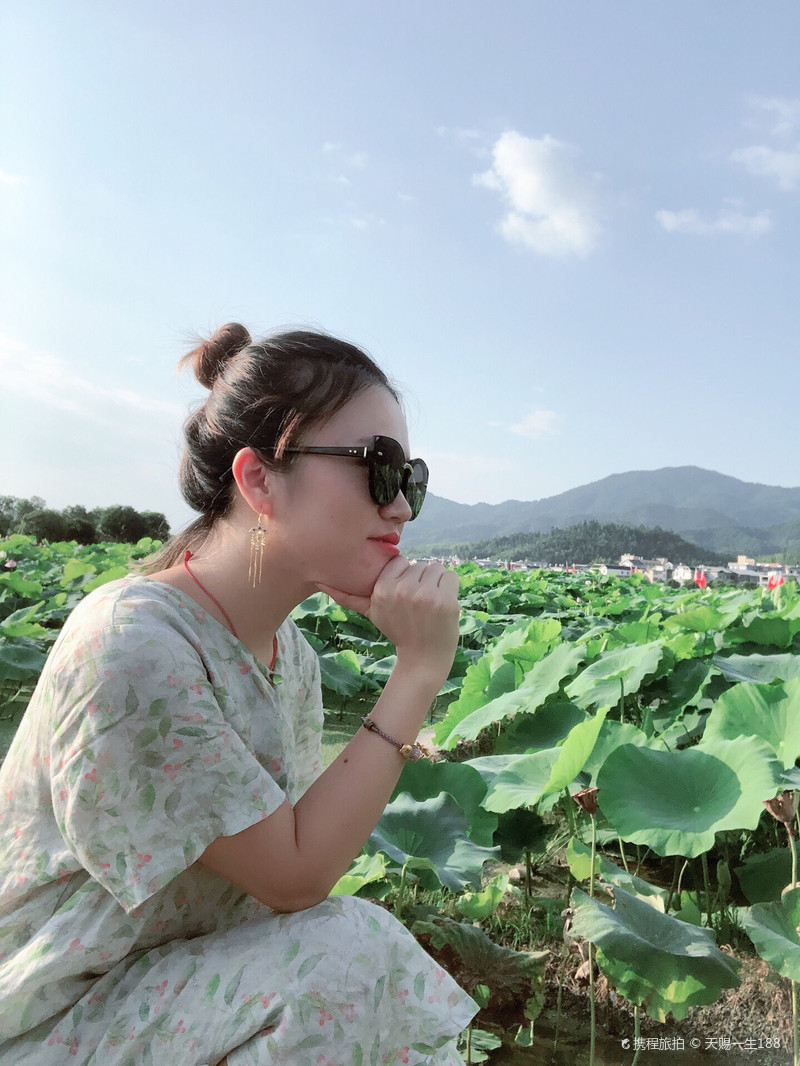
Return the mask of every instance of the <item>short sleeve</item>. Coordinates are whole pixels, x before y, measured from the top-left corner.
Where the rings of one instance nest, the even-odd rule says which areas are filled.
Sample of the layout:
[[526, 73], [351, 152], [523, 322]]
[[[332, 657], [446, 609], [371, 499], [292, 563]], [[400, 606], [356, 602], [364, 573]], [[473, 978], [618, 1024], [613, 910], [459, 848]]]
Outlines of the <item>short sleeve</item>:
[[53, 694], [55, 729], [51, 746], [52, 801], [60, 831], [80, 863], [130, 912], [191, 865], [217, 836], [235, 834], [274, 813], [287, 797], [225, 716], [225, 699], [217, 681], [213, 687], [201, 656], [189, 638], [162, 622], [151, 625], [129, 624], [106, 626], [74, 643], [68, 661], [61, 662]]

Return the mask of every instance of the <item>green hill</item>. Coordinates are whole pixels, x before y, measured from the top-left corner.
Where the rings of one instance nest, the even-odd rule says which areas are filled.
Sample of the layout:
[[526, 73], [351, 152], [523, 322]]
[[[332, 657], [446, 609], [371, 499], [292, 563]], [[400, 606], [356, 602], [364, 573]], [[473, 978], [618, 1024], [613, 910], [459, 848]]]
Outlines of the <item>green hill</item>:
[[487, 558], [502, 561], [526, 560], [545, 565], [562, 564], [617, 563], [623, 553], [630, 553], [646, 559], [667, 558], [673, 563], [723, 565], [729, 561], [726, 555], [716, 553], [685, 540], [677, 534], [658, 528], [636, 527], [621, 523], [602, 523], [594, 520], [578, 523], [566, 528], [556, 528], [544, 533], [517, 533], [464, 544], [419, 546], [409, 551], [417, 556], [448, 554], [464, 559]]

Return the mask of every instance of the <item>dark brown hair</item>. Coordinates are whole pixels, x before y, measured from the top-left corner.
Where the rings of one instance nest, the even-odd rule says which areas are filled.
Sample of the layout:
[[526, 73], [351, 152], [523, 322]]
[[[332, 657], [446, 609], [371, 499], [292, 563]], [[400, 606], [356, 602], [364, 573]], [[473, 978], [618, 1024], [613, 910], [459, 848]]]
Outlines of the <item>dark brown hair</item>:
[[299, 331], [277, 333], [253, 342], [247, 329], [238, 323], [228, 323], [182, 358], [179, 367], [190, 366], [200, 383], [210, 390], [209, 398], [187, 418], [184, 427], [185, 446], [178, 476], [182, 497], [201, 516], [173, 538], [142, 569], [149, 574], [168, 567], [181, 559], [186, 549], [198, 550], [217, 519], [228, 513], [234, 497], [231, 464], [238, 450], [249, 445], [263, 452], [274, 469], [287, 469], [296, 457], [284, 454], [286, 449], [295, 446], [309, 428], [332, 417], [358, 393], [371, 386], [383, 386], [399, 401], [398, 393], [384, 373], [362, 350], [347, 342], [322, 333]]

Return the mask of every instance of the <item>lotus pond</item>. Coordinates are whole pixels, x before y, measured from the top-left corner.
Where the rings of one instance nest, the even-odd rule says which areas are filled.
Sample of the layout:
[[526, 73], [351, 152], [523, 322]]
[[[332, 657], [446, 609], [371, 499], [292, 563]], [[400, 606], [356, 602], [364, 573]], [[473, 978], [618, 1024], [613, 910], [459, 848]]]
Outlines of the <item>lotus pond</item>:
[[[392, 909], [483, 1006], [470, 1037], [472, 1060], [494, 1063], [605, 1062], [685, 1063], [717, 1053], [727, 1062], [792, 1062], [792, 1015], [800, 973], [800, 901], [795, 844], [800, 776], [800, 595], [794, 582], [770, 590], [732, 587], [682, 590], [596, 574], [489, 571], [461, 566], [461, 645], [431, 717], [436, 759], [406, 766], [390, 803], [369, 842], [335, 890], [369, 897]], [[156, 545], [45, 545], [17, 535], [0, 544], [0, 714], [9, 737], [64, 618], [87, 591], [122, 574]], [[296, 608], [295, 619], [319, 655], [329, 721], [328, 735], [343, 743], [392, 670], [395, 650], [364, 618], [339, 607], [320, 594]], [[753, 967], [762, 967], [752, 989], [765, 988], [761, 1014], [748, 1015]]]

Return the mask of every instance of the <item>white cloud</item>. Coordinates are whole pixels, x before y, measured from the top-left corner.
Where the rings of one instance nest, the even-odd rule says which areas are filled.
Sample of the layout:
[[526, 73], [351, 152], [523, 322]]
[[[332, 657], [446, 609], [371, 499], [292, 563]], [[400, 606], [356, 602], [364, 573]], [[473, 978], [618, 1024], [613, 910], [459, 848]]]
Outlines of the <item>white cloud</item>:
[[525, 475], [511, 458], [495, 458], [485, 454], [471, 454], [447, 452], [429, 448], [422, 441], [419, 450], [414, 453], [423, 455], [431, 470], [430, 481], [431, 492], [449, 499], [475, 501], [477, 484], [477, 496], [486, 502], [498, 503], [513, 496]]
[[366, 166], [368, 158], [367, 152], [359, 151], [350, 155], [347, 160], [347, 165], [356, 169], [362, 169]]
[[[128, 389], [106, 387], [81, 377], [70, 370], [67, 364], [57, 356], [37, 351], [16, 340], [0, 335], [0, 370], [4, 393], [25, 397], [47, 407], [63, 411], [86, 421], [90, 421], [135, 435], [149, 436], [150, 427], [142, 424], [142, 416], [182, 420], [186, 412], [180, 405]], [[126, 415], [132, 416], [130, 422], [126, 421]]]
[[733, 151], [730, 158], [754, 175], [774, 178], [781, 189], [788, 191], [795, 189], [800, 183], [800, 143], [792, 149], [775, 149], [766, 145], [755, 145]]
[[2, 170], [0, 170], [0, 184], [13, 185], [22, 183], [23, 179], [21, 175], [12, 174]]
[[555, 432], [558, 416], [556, 412], [551, 410], [536, 409], [529, 412], [519, 423], [507, 426], [509, 430], [515, 434], [533, 439], [539, 439], [550, 436]]
[[656, 220], [665, 231], [697, 235], [711, 235], [725, 233], [743, 235], [752, 237], [761, 236], [770, 231], [772, 227], [772, 219], [769, 211], [761, 211], [754, 215], [748, 215], [743, 212], [741, 202], [732, 200], [726, 202], [713, 219], [704, 218], [697, 209], [691, 208], [676, 211], [660, 210], [655, 213]]
[[781, 97], [763, 97], [753, 96], [748, 99], [751, 107], [761, 113], [766, 112], [772, 119], [772, 124], [769, 131], [772, 136], [781, 137], [790, 137], [800, 128], [800, 99], [792, 99]]
[[790, 191], [800, 186], [800, 141], [796, 140], [800, 128], [800, 100], [783, 97], [750, 97], [749, 102], [754, 118], [746, 124], [760, 130], [765, 139], [762, 143], [752, 144], [734, 151], [730, 155], [729, 159], [754, 175], [774, 179], [781, 190]]
[[547, 135], [539, 139], [526, 137], [515, 131], [505, 131], [493, 146], [493, 165], [489, 170], [473, 176], [473, 183], [500, 193], [509, 208], [498, 228], [508, 242], [523, 244], [542, 255], [587, 257], [595, 248], [603, 229], [599, 221], [592, 179], [578, 172], [573, 163], [575, 149]]

